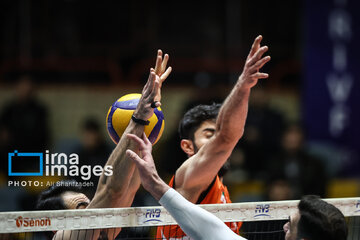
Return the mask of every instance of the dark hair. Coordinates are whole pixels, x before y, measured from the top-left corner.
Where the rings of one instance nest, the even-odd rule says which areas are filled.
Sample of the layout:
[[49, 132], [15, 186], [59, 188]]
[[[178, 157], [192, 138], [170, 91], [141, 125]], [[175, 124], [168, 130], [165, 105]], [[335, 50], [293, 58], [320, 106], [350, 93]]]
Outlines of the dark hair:
[[88, 131], [95, 132], [99, 132], [100, 130], [100, 126], [98, 122], [95, 118], [91, 117], [86, 118], [83, 122], [81, 126], [83, 130]]
[[215, 120], [217, 117], [221, 104], [214, 103], [210, 105], [198, 105], [192, 108], [186, 112], [183, 118], [180, 122], [178, 132], [179, 130], [180, 139], [189, 139], [194, 140], [194, 135], [195, 131], [199, 128], [202, 123], [207, 120]]
[[344, 215], [343, 215], [339, 209], [332, 205], [320, 199], [319, 197], [311, 195], [303, 197], [300, 202], [298, 206], [300, 215], [300, 219], [298, 225], [298, 238], [304, 238], [310, 240], [324, 239], [331, 240], [346, 240], [347, 236], [347, 227]]
[[82, 192], [82, 188], [79, 186], [77, 181], [73, 180], [63, 180], [57, 182], [51, 186], [47, 189], [40, 193], [39, 198], [38, 196], [37, 204], [36, 208], [39, 210], [57, 210], [68, 209], [65, 205], [61, 196], [64, 193], [68, 191], [77, 192]]

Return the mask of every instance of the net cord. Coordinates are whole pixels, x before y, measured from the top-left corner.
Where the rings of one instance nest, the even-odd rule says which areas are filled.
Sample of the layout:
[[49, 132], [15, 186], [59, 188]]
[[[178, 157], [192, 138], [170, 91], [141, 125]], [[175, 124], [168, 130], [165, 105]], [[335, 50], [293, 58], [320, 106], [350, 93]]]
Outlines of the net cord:
[[[151, 226], [171, 225], [176, 223], [169, 213], [162, 207], [158, 206], [152, 207], [113, 208], [101, 209], [67, 210], [45, 211], [0, 212], [0, 233], [11, 233], [24, 232], [47, 231], [70, 230], [128, 227]], [[286, 220], [289, 216], [297, 211], [298, 200], [291, 201], [257, 202], [222, 204], [215, 204], [199, 205], [204, 209], [212, 213], [225, 222], [245, 221], [253, 221]], [[332, 204], [341, 210], [345, 217], [360, 216], [360, 198], [333, 198], [324, 200]]]

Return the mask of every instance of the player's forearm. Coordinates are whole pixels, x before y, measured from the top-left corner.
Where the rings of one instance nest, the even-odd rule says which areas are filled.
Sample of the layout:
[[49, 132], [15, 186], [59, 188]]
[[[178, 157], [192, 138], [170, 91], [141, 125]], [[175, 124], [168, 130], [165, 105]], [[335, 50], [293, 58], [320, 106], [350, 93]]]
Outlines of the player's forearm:
[[118, 144], [110, 156], [107, 164], [111, 165], [113, 168], [113, 175], [108, 177], [102, 175], [103, 179], [100, 179], [103, 181], [102, 184], [106, 184], [107, 188], [116, 191], [123, 188], [124, 185], [128, 186], [130, 182], [131, 177], [134, 171], [135, 167], [134, 163], [129, 159], [127, 158], [125, 153], [128, 148], [136, 152], [137, 152], [136, 145], [126, 137], [126, 134], [131, 133], [140, 137], [144, 130], [144, 126], [130, 121], [129, 125], [123, 134]]
[[150, 175], [146, 181], [143, 181], [143, 185], [146, 190], [158, 201], [160, 200], [163, 195], [167, 192], [170, 187], [159, 177], [157, 173], [152, 173], [154, 174]]
[[131, 205], [133, 202], [135, 196], [141, 184], [141, 180], [140, 179], [139, 174], [136, 168], [135, 168], [133, 173], [131, 177], [129, 185], [125, 195], [124, 196], [122, 205], [125, 206], [131, 206]]
[[268, 74], [259, 72], [260, 69], [270, 60], [270, 56], [262, 57], [264, 53], [268, 50], [267, 46], [260, 47], [260, 43], [262, 39], [262, 35], [259, 35], [254, 42], [245, 63], [243, 71], [232, 91], [224, 103], [218, 117], [218, 132], [223, 136], [225, 141], [236, 141], [242, 136], [244, 129], [248, 108], [248, 102], [251, 88], [257, 84], [258, 80], [268, 78]]
[[[107, 165], [112, 166], [113, 174], [112, 176], [107, 176], [104, 174], [101, 175], [98, 186], [97, 191], [93, 200], [96, 201], [96, 205], [103, 205], [107, 207], [125, 207], [118, 203], [124, 204], [123, 198], [128, 194], [128, 190], [130, 182], [134, 183], [135, 181], [131, 181], [135, 168], [134, 163], [125, 155], [126, 149], [130, 149], [137, 152], [136, 145], [127, 138], [126, 137], [126, 133], [131, 133], [136, 135], [140, 137], [144, 130], [144, 126], [137, 124], [131, 121], [123, 134], [119, 142], [111, 154], [106, 164]], [[137, 180], [137, 189], [140, 185], [140, 182]], [[94, 203], [89, 205], [94, 206]], [[136, 187], [132, 185], [133, 189]], [[136, 192], [136, 190], [131, 192]]]
[[250, 93], [250, 88], [244, 86], [243, 82], [241, 76], [229, 95], [224, 102], [219, 112], [217, 119], [216, 126], [219, 136], [223, 137], [225, 142], [231, 142], [236, 144], [238, 140], [242, 137], [248, 111], [248, 104]]

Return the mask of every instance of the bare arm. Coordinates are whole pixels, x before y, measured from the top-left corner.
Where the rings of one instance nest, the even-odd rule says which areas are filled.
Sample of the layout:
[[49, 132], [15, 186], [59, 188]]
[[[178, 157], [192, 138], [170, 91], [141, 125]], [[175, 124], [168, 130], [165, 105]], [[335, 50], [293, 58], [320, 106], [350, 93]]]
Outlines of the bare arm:
[[135, 144], [139, 145], [140, 154], [142, 157], [141, 159], [138, 154], [129, 149], [125, 151], [127, 155], [136, 164], [139, 171], [141, 182], [143, 186], [147, 191], [153, 195], [156, 200], [160, 200], [163, 194], [170, 188], [159, 176], [157, 172], [153, 158], [151, 154], [152, 150], [152, 146], [150, 142], [144, 132], [140, 138], [133, 134], [127, 134], [127, 138]]
[[268, 50], [268, 46], [260, 47], [262, 37], [258, 36], [255, 40], [246, 61], [243, 71], [234, 87], [224, 102], [219, 112], [216, 122], [216, 126], [215, 133], [207, 143], [201, 147], [199, 151], [185, 162], [176, 172], [176, 189], [190, 201], [195, 202], [200, 194], [207, 188], [230, 155], [238, 140], [242, 137], [248, 110], [248, 102], [251, 88], [256, 85], [258, 79], [268, 78], [268, 74], [259, 72], [259, 69], [270, 60], [270, 56], [262, 57], [264, 53]]
[[[127, 207], [131, 206], [133, 199], [140, 184], [140, 180], [134, 164], [126, 155], [126, 149], [131, 149], [138, 152], [138, 148], [136, 144], [129, 140], [125, 135], [131, 133], [140, 137], [144, 131], [144, 126], [130, 121], [119, 142], [110, 156], [106, 164], [113, 167], [113, 176], [108, 176], [101, 174], [98, 186], [94, 197], [91, 201], [87, 208], [104, 208]], [[150, 74], [147, 82], [142, 91], [142, 94], [134, 114], [137, 119], [147, 120], [153, 115], [154, 109], [150, 106], [155, 100], [157, 107], [161, 105], [161, 88], [162, 84], [171, 72], [171, 67], [166, 69], [166, 67], [169, 56], [166, 54], [163, 60], [161, 50], [158, 51], [155, 69], [150, 69]], [[72, 231], [59, 231], [55, 234], [53, 239], [98, 239], [101, 230], [86, 230]], [[121, 229], [114, 229], [104, 230], [110, 239], [115, 238]]]
[[[133, 162], [126, 157], [125, 153], [126, 149], [131, 149], [137, 151], [136, 145], [135, 145], [125, 137], [127, 133], [132, 133], [140, 137], [144, 130], [144, 126], [136, 123], [133, 121], [130, 122], [116, 147], [110, 156], [106, 164], [113, 167], [113, 175], [108, 177], [103, 174], [100, 178], [98, 187], [93, 200], [89, 203], [89, 208], [114, 207], [126, 207], [131, 205], [133, 197], [140, 185], [140, 181], [132, 180], [133, 176], [136, 177], [138, 178], [137, 174], [134, 176], [135, 168]], [[147, 82], [143, 89], [139, 103], [134, 113], [135, 117], [145, 120], [149, 119], [153, 115], [154, 110], [151, 106], [152, 102], [157, 101], [157, 106], [161, 105], [160, 89], [163, 82], [171, 72], [171, 66], [166, 71], [166, 66], [169, 56], [166, 54], [162, 60], [162, 53], [159, 49], [155, 69], [151, 69], [149, 77]]]
[[[167, 68], [167, 64], [169, 59], [169, 55], [165, 54], [164, 58], [162, 60], [162, 53], [159, 49], [158, 53], [155, 69], [150, 69], [155, 72], [156, 76], [159, 77], [159, 86], [157, 89], [156, 95], [155, 96], [154, 101], [157, 102], [158, 106], [161, 105], [161, 90], [162, 84], [166, 79], [173, 69], [170, 67]], [[130, 194], [125, 194], [127, 195], [126, 199], [123, 200], [128, 203], [129, 203], [129, 207], [133, 201], [135, 194], [139, 187], [141, 183], [139, 175], [138, 170], [136, 167], [130, 181], [128, 190], [126, 191]], [[136, 135], [141, 136], [141, 132], [140, 135]]]

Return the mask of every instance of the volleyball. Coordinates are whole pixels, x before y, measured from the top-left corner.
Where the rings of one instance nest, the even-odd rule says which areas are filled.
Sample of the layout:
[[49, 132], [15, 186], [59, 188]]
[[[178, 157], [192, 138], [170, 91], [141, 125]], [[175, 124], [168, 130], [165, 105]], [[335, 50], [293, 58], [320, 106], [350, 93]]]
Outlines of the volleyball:
[[[106, 119], [107, 126], [107, 130], [112, 140], [117, 144], [129, 123], [134, 112], [140, 99], [141, 94], [128, 94], [123, 96], [113, 103], [111, 107], [109, 108]], [[148, 120], [150, 121], [149, 125], [146, 125], [144, 131], [146, 135], [150, 141], [153, 145], [159, 140], [163, 132], [165, 123], [163, 113], [160, 107], [154, 108], [154, 113]]]

